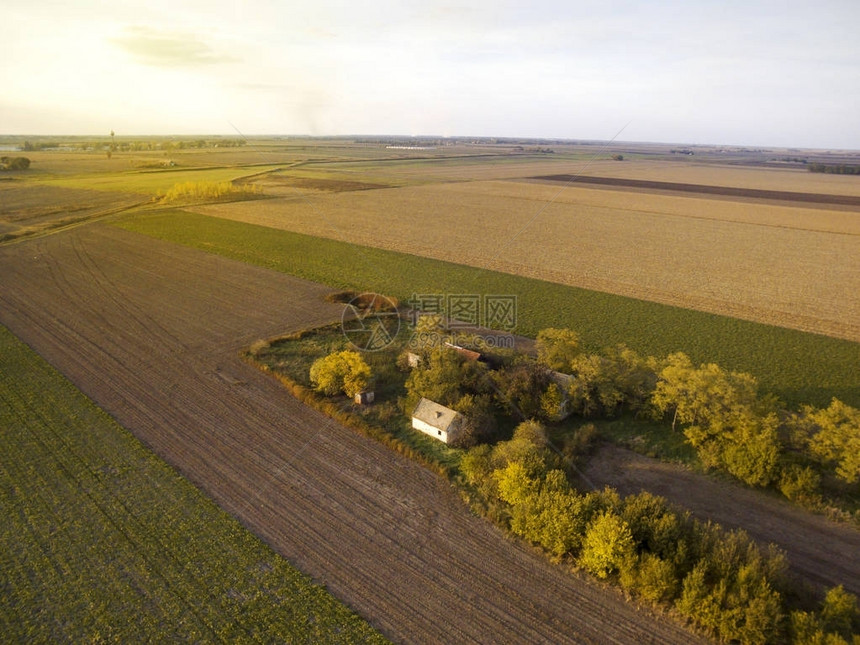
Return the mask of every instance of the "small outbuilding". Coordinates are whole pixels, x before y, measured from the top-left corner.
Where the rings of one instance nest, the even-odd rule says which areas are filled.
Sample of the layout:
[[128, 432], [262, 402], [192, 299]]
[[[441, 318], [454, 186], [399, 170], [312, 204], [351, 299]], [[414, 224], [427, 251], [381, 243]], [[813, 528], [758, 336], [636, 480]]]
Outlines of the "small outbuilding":
[[448, 444], [457, 439], [462, 432], [463, 414], [423, 397], [415, 407], [412, 416], [412, 427], [436, 439]]
[[367, 390], [356, 393], [354, 398], [354, 402], [359, 405], [367, 405], [373, 403], [375, 396], [374, 391], [370, 390]]

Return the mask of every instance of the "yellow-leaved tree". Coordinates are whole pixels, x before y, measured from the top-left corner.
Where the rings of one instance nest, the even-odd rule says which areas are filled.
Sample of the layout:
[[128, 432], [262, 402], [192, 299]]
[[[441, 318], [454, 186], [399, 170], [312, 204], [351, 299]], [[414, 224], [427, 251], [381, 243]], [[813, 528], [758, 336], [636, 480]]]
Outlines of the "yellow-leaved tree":
[[371, 370], [369, 366], [358, 352], [350, 350], [344, 350], [316, 360], [310, 368], [310, 379], [315, 389], [329, 396], [342, 392], [351, 397], [365, 389], [370, 382]]

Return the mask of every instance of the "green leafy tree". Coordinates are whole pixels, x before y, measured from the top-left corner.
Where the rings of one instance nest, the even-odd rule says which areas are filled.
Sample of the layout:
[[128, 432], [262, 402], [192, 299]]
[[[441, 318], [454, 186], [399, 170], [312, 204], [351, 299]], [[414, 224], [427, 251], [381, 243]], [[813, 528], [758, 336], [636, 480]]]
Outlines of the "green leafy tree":
[[496, 397], [500, 405], [508, 410], [511, 414], [525, 419], [536, 418], [541, 418], [543, 413], [542, 398], [551, 383], [549, 373], [544, 366], [529, 360], [521, 360], [516, 362], [511, 366], [493, 372], [492, 379], [496, 386]]
[[579, 495], [568, 486], [564, 471], [552, 470], [547, 473], [538, 491], [533, 491], [522, 499], [511, 511], [511, 528], [513, 532], [532, 542], [540, 545], [547, 551], [556, 557], [560, 557], [579, 548], [587, 525], [587, 505], [583, 496]]
[[838, 477], [848, 483], [857, 482], [860, 477], [860, 411], [834, 398], [828, 407], [820, 410], [806, 409], [807, 422], [812, 426], [812, 434], [808, 441], [808, 449], [813, 458], [825, 464], [834, 466]]
[[701, 461], [708, 467], [721, 467], [742, 481], [753, 486], [767, 486], [776, 476], [781, 447], [777, 430], [779, 423], [778, 417], [773, 413], [762, 416], [749, 406], [741, 406], [727, 411], [719, 411], [704, 424], [691, 426], [683, 431], [689, 443], [696, 448]]
[[496, 420], [493, 413], [491, 397], [487, 395], [476, 395], [467, 393], [452, 407], [464, 416], [460, 434], [451, 445], [460, 448], [468, 448], [488, 440], [496, 430]]
[[606, 351], [606, 357], [610, 379], [614, 385], [614, 389], [621, 393], [621, 397], [627, 408], [633, 411], [638, 411], [644, 408], [649, 401], [656, 386], [657, 378], [657, 361], [653, 358], [644, 358], [624, 344], [620, 344]]
[[439, 347], [427, 353], [427, 358], [411, 371], [405, 385], [407, 394], [403, 401], [403, 409], [409, 415], [421, 398], [426, 398], [448, 407], [454, 407], [466, 393], [483, 394], [488, 390], [485, 380], [484, 366], [476, 361], [468, 361], [456, 351], [450, 348]]
[[547, 328], [540, 331], [536, 339], [536, 345], [538, 362], [551, 370], [565, 372], [569, 371], [571, 362], [580, 352], [580, 340], [578, 335], [575, 331], [568, 329]]
[[727, 412], [738, 406], [755, 404], [757, 396], [757, 382], [750, 374], [735, 372], [726, 372], [716, 364], [706, 364], [696, 368], [684, 353], [675, 353], [668, 357], [659, 375], [652, 398], [652, 404], [661, 415], [672, 413], [672, 427], [674, 431], [677, 422], [696, 425], [706, 424], [709, 420]]
[[497, 480], [499, 496], [503, 501], [513, 506], [524, 504], [538, 490], [539, 480], [531, 475], [529, 468], [521, 462], [513, 461], [503, 468], [495, 471], [492, 476]]
[[627, 589], [636, 593], [647, 600], [658, 603], [672, 600], [678, 594], [679, 582], [674, 564], [651, 553], [644, 552], [636, 558], [622, 564], [619, 578], [622, 585]]
[[316, 390], [330, 396], [343, 392], [350, 397], [365, 389], [370, 381], [371, 369], [358, 352], [348, 350], [344, 350], [316, 360], [310, 368], [310, 380]]
[[826, 595], [820, 612], [824, 629], [829, 632], [834, 632], [846, 637], [850, 637], [855, 628], [860, 626], [860, 611], [858, 611], [858, 600], [855, 595], [845, 591], [842, 585], [829, 589]]
[[600, 578], [605, 578], [619, 569], [626, 560], [633, 557], [634, 551], [634, 543], [630, 529], [625, 521], [610, 509], [599, 514], [589, 525], [583, 543], [582, 551], [580, 557], [580, 563], [589, 571]]
[[558, 422], [562, 417], [564, 401], [566, 393], [563, 393], [559, 385], [552, 381], [544, 392], [540, 397], [539, 404], [539, 417], [550, 422]]
[[784, 468], [780, 476], [779, 488], [783, 495], [790, 500], [813, 506], [822, 500], [819, 490], [821, 479], [819, 475], [808, 466], [804, 467], [797, 464], [790, 464]]
[[462, 457], [460, 461], [460, 469], [468, 483], [472, 485], [479, 485], [491, 477], [493, 470], [490, 457], [491, 457], [492, 447], [487, 444], [481, 444], [470, 449]]
[[569, 385], [570, 407], [584, 416], [598, 414], [613, 416], [625, 407], [630, 410], [637, 411], [645, 407], [650, 399], [657, 382], [656, 363], [651, 359], [644, 359], [622, 344], [608, 350], [602, 355], [578, 355], [571, 362], [570, 370], [572, 377]]
[[601, 357], [594, 355], [580, 355], [571, 361], [572, 378], [568, 387], [569, 404], [572, 410], [581, 415], [587, 417], [593, 415], [599, 410], [600, 400], [598, 394], [598, 386], [602, 373], [602, 362]]
[[491, 461], [495, 469], [502, 468], [513, 462], [520, 463], [526, 467], [531, 477], [542, 478], [547, 471], [552, 460], [545, 428], [538, 422], [534, 420], [529, 420], [521, 423], [515, 428], [512, 439], [508, 441], [499, 442], [494, 448], [491, 455]]

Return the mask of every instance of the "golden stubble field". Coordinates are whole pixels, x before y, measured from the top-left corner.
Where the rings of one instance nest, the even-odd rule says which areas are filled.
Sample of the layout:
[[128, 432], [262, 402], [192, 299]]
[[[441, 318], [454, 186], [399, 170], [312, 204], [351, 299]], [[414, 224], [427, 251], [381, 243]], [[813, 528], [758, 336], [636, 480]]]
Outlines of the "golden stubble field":
[[[646, 193], [537, 184], [517, 179], [455, 182], [387, 189], [329, 193], [311, 192], [293, 198], [195, 207], [200, 213], [539, 278], [567, 284], [860, 341], [860, 212], [780, 205], [759, 202]], [[835, 193], [827, 176], [814, 176], [801, 186], [778, 185], [779, 171], [770, 170], [767, 181], [747, 180], [744, 187]], [[665, 172], [653, 179], [706, 182], [696, 174], [666, 176]], [[852, 194], [849, 182], [839, 181], [844, 194]], [[730, 167], [728, 173], [744, 172]]]
[[371, 170], [384, 170], [391, 179], [416, 178], [423, 180], [447, 181], [513, 179], [543, 175], [564, 174], [594, 176], [771, 190], [860, 196], [860, 181], [854, 176], [813, 173], [798, 167], [779, 168], [759, 166], [718, 164], [713, 161], [677, 161], [634, 159], [620, 162], [604, 159], [608, 154], [580, 153], [576, 155], [547, 155], [543, 158], [501, 157], [489, 162], [483, 158], [441, 160], [429, 162], [422, 160], [400, 161], [387, 164], [331, 164], [326, 166], [346, 176], [362, 174]]

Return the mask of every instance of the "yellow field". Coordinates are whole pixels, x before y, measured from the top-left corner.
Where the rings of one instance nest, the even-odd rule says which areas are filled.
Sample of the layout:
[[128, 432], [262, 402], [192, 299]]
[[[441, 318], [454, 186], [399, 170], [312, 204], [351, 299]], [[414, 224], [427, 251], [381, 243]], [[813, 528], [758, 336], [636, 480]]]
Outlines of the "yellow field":
[[[470, 181], [377, 190], [325, 193], [311, 191], [286, 199], [196, 207], [196, 212], [518, 274], [860, 341], [860, 216], [854, 212], [616, 190], [573, 188], [517, 181]], [[728, 181], [734, 172], [754, 173], [743, 186], [836, 193], [829, 180], [855, 178], [799, 174], [807, 182], [795, 188], [783, 184], [785, 170], [727, 169], [707, 183]], [[676, 164], [672, 175], [647, 178], [704, 183], [704, 169]], [[488, 174], [511, 170], [506, 163], [485, 167]], [[433, 172], [433, 164], [425, 164], [422, 173]], [[836, 182], [850, 195], [848, 182]], [[551, 172], [563, 172], [556, 161]]]

